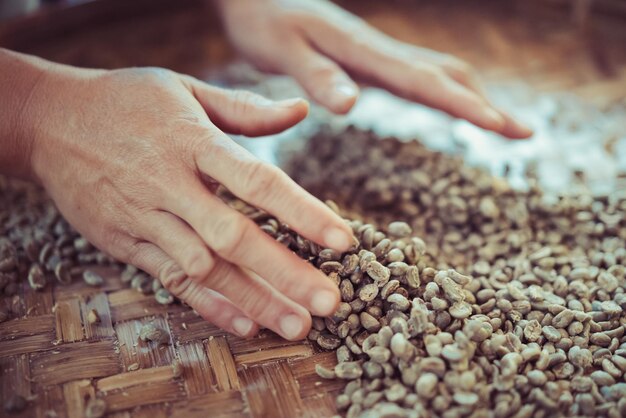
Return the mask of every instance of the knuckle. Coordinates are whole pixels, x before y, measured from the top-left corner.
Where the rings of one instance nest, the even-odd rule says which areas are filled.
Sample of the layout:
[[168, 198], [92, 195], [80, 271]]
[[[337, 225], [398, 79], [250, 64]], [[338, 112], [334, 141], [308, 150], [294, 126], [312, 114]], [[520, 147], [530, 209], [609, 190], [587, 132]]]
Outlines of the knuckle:
[[190, 278], [173, 262], [166, 262], [161, 265], [158, 270], [158, 277], [164, 287], [173, 294], [177, 296], [184, 295], [190, 285]]
[[215, 224], [213, 234], [212, 248], [219, 254], [229, 257], [233, 256], [244, 240], [249, 227], [248, 223], [245, 218], [235, 213], [220, 217]]
[[232, 110], [233, 114], [243, 116], [249, 114], [252, 110], [253, 104], [255, 103], [256, 97], [253, 93], [243, 90], [230, 90], [229, 93], [231, 100], [231, 106], [233, 106]]
[[139, 74], [147, 80], [157, 83], [159, 83], [169, 79], [175, 74], [170, 70], [164, 68], [156, 67], [144, 67], [136, 70]]
[[273, 319], [274, 313], [278, 311], [278, 306], [277, 301], [272, 301], [273, 297], [270, 290], [261, 286], [246, 286], [246, 288], [242, 290], [239, 306], [249, 317], [267, 321]]
[[473, 73], [473, 69], [471, 65], [464, 61], [455, 58], [451, 58], [447, 63], [443, 65], [444, 70], [448, 73], [454, 78], [460, 81], [468, 80]]
[[141, 246], [139, 242], [126, 234], [118, 230], [107, 228], [102, 228], [93, 242], [99, 248], [104, 251], [108, 252], [117, 259], [121, 261], [133, 263], [141, 257]]
[[281, 179], [282, 173], [279, 169], [269, 164], [263, 162], [259, 160], [256, 160], [249, 163], [244, 171], [243, 186], [243, 198], [253, 203], [258, 201], [278, 187], [278, 183]]
[[339, 71], [337, 67], [333, 64], [329, 62], [319, 63], [310, 67], [308, 77], [312, 82], [316, 83], [320, 83], [327, 82], [333, 79]]
[[438, 86], [445, 83], [447, 77], [441, 68], [435, 67], [429, 67], [431, 66], [421, 69], [423, 76], [429, 84]]
[[212, 290], [220, 292], [224, 289], [227, 289], [229, 285], [230, 271], [229, 272], [230, 266], [226, 263], [215, 263], [212, 268], [210, 272], [200, 280], [198, 282], [199, 284]]
[[187, 272], [189, 277], [194, 280], [200, 281], [209, 276], [210, 276], [216, 264], [214, 259], [205, 248], [192, 248], [187, 251], [189, 257], [187, 264], [189, 267]]
[[111, 70], [103, 75], [103, 80], [109, 80], [113, 82], [121, 82], [129, 86], [147, 83], [158, 87], [164, 85], [165, 81], [171, 81], [175, 73], [168, 69], [156, 67], [138, 67], [140, 68], [135, 68]]

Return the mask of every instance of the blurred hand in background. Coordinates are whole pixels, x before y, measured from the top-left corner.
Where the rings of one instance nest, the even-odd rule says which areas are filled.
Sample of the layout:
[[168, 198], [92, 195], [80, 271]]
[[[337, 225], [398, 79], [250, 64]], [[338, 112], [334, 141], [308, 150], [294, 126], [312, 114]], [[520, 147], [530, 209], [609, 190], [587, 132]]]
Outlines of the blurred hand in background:
[[372, 27], [362, 20], [326, 0], [216, 0], [222, 14], [225, 26], [233, 43], [242, 54], [262, 70], [287, 74], [294, 77], [313, 100], [335, 113], [347, 113], [357, 100], [359, 89], [354, 80], [364, 80], [390, 91], [401, 97], [444, 111], [455, 117], [462, 118], [482, 128], [490, 130], [511, 138], [525, 138], [532, 134], [531, 130], [492, 106], [482, 93], [471, 66], [455, 57], [397, 41]]

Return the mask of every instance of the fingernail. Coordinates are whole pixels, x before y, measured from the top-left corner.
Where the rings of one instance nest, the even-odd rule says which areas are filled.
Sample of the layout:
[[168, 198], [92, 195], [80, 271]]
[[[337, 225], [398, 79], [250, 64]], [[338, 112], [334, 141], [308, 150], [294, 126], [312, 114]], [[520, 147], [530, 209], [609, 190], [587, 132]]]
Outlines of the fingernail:
[[336, 93], [345, 97], [350, 97], [350, 98], [355, 96], [359, 93], [358, 92], [354, 85], [351, 84], [346, 82], [339, 82], [335, 84], [334, 89]]
[[348, 233], [341, 229], [336, 227], [329, 227], [325, 232], [323, 236], [325, 245], [330, 248], [341, 251], [347, 250], [351, 245], [352, 241], [352, 237]]
[[232, 326], [236, 333], [243, 337], [247, 336], [250, 332], [254, 325], [253, 321], [245, 317], [236, 317], [232, 322]]
[[288, 108], [293, 107], [303, 102], [303, 99], [297, 98], [293, 98], [291, 99], [287, 99], [279, 101], [273, 103], [274, 106]]
[[533, 129], [526, 125], [516, 120], [514, 120], [516, 127], [519, 131], [519, 136], [523, 138], [525, 138], [529, 137], [534, 133]]
[[337, 302], [337, 297], [335, 293], [327, 290], [322, 290], [314, 293], [311, 303], [312, 307], [317, 315], [326, 316], [331, 315], [335, 311]]
[[280, 318], [280, 328], [284, 336], [289, 339], [293, 339], [297, 337], [301, 333], [302, 329], [302, 321], [297, 315], [293, 314], [289, 314]]
[[488, 123], [495, 125], [500, 128], [504, 127], [505, 121], [503, 117], [497, 112], [494, 110], [490, 108], [485, 108], [483, 113], [485, 118]]

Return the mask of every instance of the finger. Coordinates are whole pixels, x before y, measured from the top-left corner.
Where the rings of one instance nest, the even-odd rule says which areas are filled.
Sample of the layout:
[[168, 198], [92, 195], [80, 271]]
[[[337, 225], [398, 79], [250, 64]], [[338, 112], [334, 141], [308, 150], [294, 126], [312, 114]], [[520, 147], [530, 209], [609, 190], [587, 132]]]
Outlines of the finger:
[[[530, 137], [533, 133], [532, 129], [518, 121], [507, 113], [494, 108], [503, 118], [505, 123], [498, 133], [506, 137], [513, 139], [524, 139]], [[476, 77], [473, 73], [460, 70], [452, 70], [448, 73], [458, 82], [475, 92], [482, 97], [486, 99], [486, 95]]]
[[505, 119], [497, 112], [480, 96], [445, 76], [436, 64], [419, 62], [407, 52], [401, 43], [367, 26], [362, 26], [358, 37], [347, 28], [328, 23], [320, 23], [320, 25], [307, 25], [305, 29], [309, 39], [318, 49], [350, 70], [370, 78], [380, 85], [400, 96], [446, 112], [453, 116], [465, 119], [485, 129], [500, 131], [505, 125]]
[[144, 226], [139, 228], [139, 234], [148, 241], [153, 243], [174, 260], [191, 279], [198, 280], [205, 278], [213, 268], [215, 261], [207, 246], [194, 230], [179, 218], [167, 212], [161, 211], [153, 211], [144, 217]]
[[300, 187], [281, 170], [258, 159], [224, 135], [217, 131], [209, 141], [206, 151], [196, 155], [196, 164], [200, 171], [217, 180], [229, 190], [243, 200], [272, 214], [287, 224], [298, 233], [319, 244], [341, 251], [346, 251], [353, 243], [352, 231], [342, 219], [325, 205]]
[[211, 323], [228, 332], [244, 337], [250, 337], [258, 333], [258, 325], [227, 299], [215, 292], [205, 288], [188, 278], [184, 272], [175, 261], [155, 245], [147, 242], [140, 242], [132, 246], [132, 250], [126, 253], [130, 255], [129, 262], [149, 274], [159, 279], [166, 288], [190, 306], [206, 320]]
[[[181, 195], [193, 198], [185, 203], [185, 197], [178, 201], [183, 203], [171, 209], [187, 221], [217, 255], [234, 264], [251, 270], [260, 276], [279, 292], [317, 315], [326, 316], [334, 312], [340, 299], [337, 287], [323, 274], [265, 233], [249, 219], [226, 205], [219, 199], [203, 190], [198, 182], [195, 189], [186, 188]], [[226, 292], [211, 286], [233, 300]], [[209, 275], [213, 277], [216, 266]]]
[[307, 310], [276, 290], [260, 277], [223, 260], [219, 260], [210, 276], [198, 284], [210, 288], [223, 295], [245, 313], [247, 317], [252, 318], [258, 323], [289, 340], [297, 340], [305, 337], [311, 327], [311, 318]]
[[298, 42], [294, 41], [293, 45], [285, 55], [281, 66], [282, 71], [292, 76], [316, 102], [327, 108], [331, 111], [338, 114], [345, 114], [352, 108], [358, 97], [359, 91], [358, 87], [339, 65], [315, 51], [303, 41]]
[[306, 117], [308, 110], [308, 104], [305, 100], [297, 98], [279, 101], [273, 101], [257, 94], [242, 90], [228, 90], [208, 85], [190, 76], [182, 76], [182, 80], [198, 100], [213, 123], [224, 131], [233, 134], [240, 134], [248, 136], [260, 136], [282, 132], [296, 124]]
[[500, 111], [500, 115], [504, 118], [505, 122], [504, 126], [499, 133], [504, 136], [513, 139], [524, 139], [528, 138], [533, 135], [534, 131], [526, 125], [521, 123], [510, 115], [504, 112]]
[[465, 119], [479, 127], [497, 132], [501, 131], [505, 124], [505, 119], [480, 96], [447, 77], [443, 76], [434, 70], [426, 70], [417, 76], [422, 78], [424, 84], [418, 83], [405, 90], [403, 95], [413, 100], [418, 101], [430, 107], [441, 110], [455, 117]]

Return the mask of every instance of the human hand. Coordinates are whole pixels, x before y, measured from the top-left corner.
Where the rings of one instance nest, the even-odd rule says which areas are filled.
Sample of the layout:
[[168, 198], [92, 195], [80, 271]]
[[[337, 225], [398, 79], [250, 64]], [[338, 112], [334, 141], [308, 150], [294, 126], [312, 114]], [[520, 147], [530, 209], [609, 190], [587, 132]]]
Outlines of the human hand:
[[120, 260], [135, 265], [162, 281], [163, 285], [193, 308], [205, 319], [230, 332], [245, 336], [254, 335], [260, 325], [271, 329], [289, 340], [305, 337], [311, 325], [310, 313], [323, 316], [332, 314], [339, 302], [338, 288], [327, 277], [266, 234], [249, 219], [229, 207], [213, 194], [211, 185], [219, 183], [244, 200], [273, 214], [301, 234], [323, 246], [343, 251], [352, 245], [351, 230], [341, 218], [301, 188], [279, 169], [260, 161], [230, 139], [224, 132], [254, 136], [279, 132], [297, 123], [307, 115], [308, 104], [300, 99], [274, 102], [249, 92], [224, 90], [164, 69], [83, 70], [55, 65], [38, 83], [24, 112], [35, 135], [29, 145], [32, 174], [45, 188], [67, 220], [93, 244]]
[[532, 131], [489, 103], [482, 92], [472, 69], [468, 64], [454, 57], [398, 41], [373, 28], [360, 19], [328, 1], [284, 0], [217, 0], [225, 26], [234, 45], [250, 60], [262, 70], [292, 75], [313, 99], [335, 113], [348, 113], [358, 97], [358, 87], [348, 74], [359, 79], [365, 79], [402, 97], [446, 112], [453, 116], [465, 119], [482, 128], [494, 131], [510, 138], [524, 138], [531, 135]]

